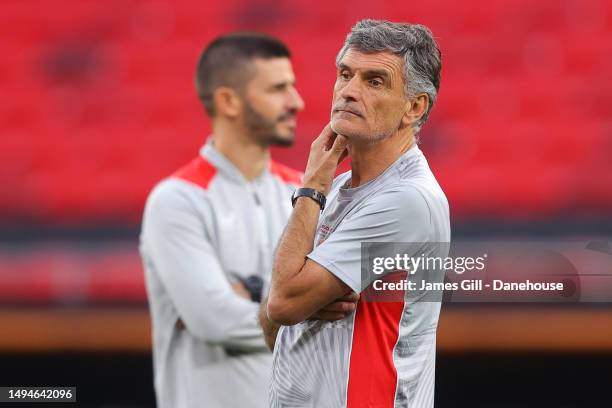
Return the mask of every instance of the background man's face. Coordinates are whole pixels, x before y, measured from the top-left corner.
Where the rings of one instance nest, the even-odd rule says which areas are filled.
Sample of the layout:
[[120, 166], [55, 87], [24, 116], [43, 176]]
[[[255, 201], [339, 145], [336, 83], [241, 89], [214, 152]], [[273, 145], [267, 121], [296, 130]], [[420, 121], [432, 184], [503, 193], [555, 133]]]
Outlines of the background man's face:
[[354, 142], [363, 141], [374, 141], [383, 139], [399, 129], [401, 119], [406, 111], [406, 97], [404, 91], [403, 68], [404, 63], [402, 58], [391, 53], [386, 52], [372, 53], [364, 53], [354, 49], [348, 49], [338, 66], [337, 77], [334, 89], [331, 117], [331, 126], [333, 131], [346, 137]]
[[245, 88], [244, 97], [245, 105], [243, 119], [245, 125], [255, 139], [264, 145], [292, 145], [295, 136], [296, 116], [297, 112], [303, 109], [304, 103], [295, 87], [295, 78], [290, 61], [288, 58], [257, 59], [251, 63], [254, 73]]

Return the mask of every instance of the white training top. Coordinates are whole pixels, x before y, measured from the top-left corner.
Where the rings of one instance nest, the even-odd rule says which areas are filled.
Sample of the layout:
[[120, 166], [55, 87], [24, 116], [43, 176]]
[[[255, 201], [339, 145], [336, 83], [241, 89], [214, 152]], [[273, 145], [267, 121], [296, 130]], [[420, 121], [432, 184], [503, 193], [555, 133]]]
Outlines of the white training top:
[[291, 213], [290, 195], [301, 182], [301, 173], [272, 161], [263, 174], [251, 182], [247, 182], [236, 167], [207, 142], [196, 159], [156, 186], [147, 200], [140, 239], [140, 250], [144, 265], [152, 324], [155, 388], [158, 408], [219, 407], [267, 407], [271, 359], [257, 320], [258, 304], [240, 297], [230, 287], [237, 277], [260, 276], [269, 286], [273, 249]]
[[[436, 331], [440, 308], [440, 301], [417, 301], [406, 292], [400, 292], [399, 302], [370, 302], [361, 297], [355, 313], [335, 322], [313, 320], [281, 327], [275, 344], [272, 379], [270, 391], [271, 407], [333, 408], [378, 407], [428, 408], [433, 406]], [[314, 243], [315, 247], [308, 257], [323, 266], [357, 293], [372, 287], [373, 276], [362, 274], [361, 243], [366, 242], [415, 243], [413, 256], [446, 257], [449, 247], [438, 243], [450, 243], [450, 226], [448, 202], [419, 147], [413, 146], [377, 178], [359, 187], [350, 188], [351, 172], [344, 173], [334, 180], [326, 207], [320, 218]]]

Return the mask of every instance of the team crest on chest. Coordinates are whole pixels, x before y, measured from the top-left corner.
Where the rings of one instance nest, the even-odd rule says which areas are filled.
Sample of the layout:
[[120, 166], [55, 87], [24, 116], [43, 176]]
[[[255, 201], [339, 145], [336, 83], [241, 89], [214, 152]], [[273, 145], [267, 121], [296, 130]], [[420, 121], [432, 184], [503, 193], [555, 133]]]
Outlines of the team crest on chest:
[[317, 238], [317, 246], [321, 244], [326, 240], [329, 235], [331, 231], [331, 227], [323, 223], [320, 227], [318, 231]]

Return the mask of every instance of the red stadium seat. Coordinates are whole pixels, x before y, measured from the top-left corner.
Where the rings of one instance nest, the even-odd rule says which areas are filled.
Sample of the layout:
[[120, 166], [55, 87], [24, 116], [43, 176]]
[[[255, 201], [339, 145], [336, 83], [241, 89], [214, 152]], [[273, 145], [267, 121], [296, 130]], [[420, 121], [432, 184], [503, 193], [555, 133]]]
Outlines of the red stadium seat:
[[197, 153], [209, 129], [193, 88], [193, 71], [202, 46], [216, 35], [236, 29], [260, 29], [278, 35], [291, 45], [299, 88], [306, 102], [306, 110], [299, 116], [298, 139], [294, 150], [273, 149], [276, 158], [302, 170], [310, 142], [328, 120], [335, 70], [333, 61], [349, 27], [359, 18], [392, 14], [411, 21], [422, 21], [432, 28], [442, 48], [444, 63], [439, 101], [423, 133], [423, 146], [451, 201], [456, 220], [484, 215], [520, 219], [541, 216], [557, 217], [569, 211], [596, 217], [609, 215], [612, 203], [608, 185], [589, 176], [606, 173], [611, 152], [609, 125], [612, 88], [612, 24], [609, 18], [612, 7], [605, 1], [559, 3], [555, 1], [473, 2], [468, 4], [437, 0], [426, 5], [391, 1], [354, 13], [342, 1], [325, 4], [325, 13], [306, 0], [279, 5], [271, 16], [257, 14], [257, 6], [239, 2], [130, 2], [96, 3], [62, 0], [46, 11], [33, 9], [27, 2], [5, 1], [0, 14], [0, 53], [9, 57], [0, 63], [0, 157], [3, 168], [0, 217], [11, 221], [32, 219], [53, 223], [97, 224], [97, 220], [137, 223], [148, 191], [154, 184]]

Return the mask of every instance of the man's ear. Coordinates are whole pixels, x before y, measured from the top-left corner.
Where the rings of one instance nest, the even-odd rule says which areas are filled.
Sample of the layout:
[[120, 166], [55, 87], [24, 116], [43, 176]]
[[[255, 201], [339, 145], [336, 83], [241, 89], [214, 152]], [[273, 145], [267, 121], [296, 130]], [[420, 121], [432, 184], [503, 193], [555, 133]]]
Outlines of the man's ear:
[[223, 86], [215, 89], [213, 96], [216, 114], [220, 114], [230, 118], [234, 118], [240, 115], [242, 108], [242, 99], [238, 93], [232, 88]]
[[424, 93], [416, 96], [416, 97], [408, 99], [405, 113], [401, 121], [401, 126], [404, 127], [413, 126], [427, 111], [429, 104], [429, 98], [428, 94]]

